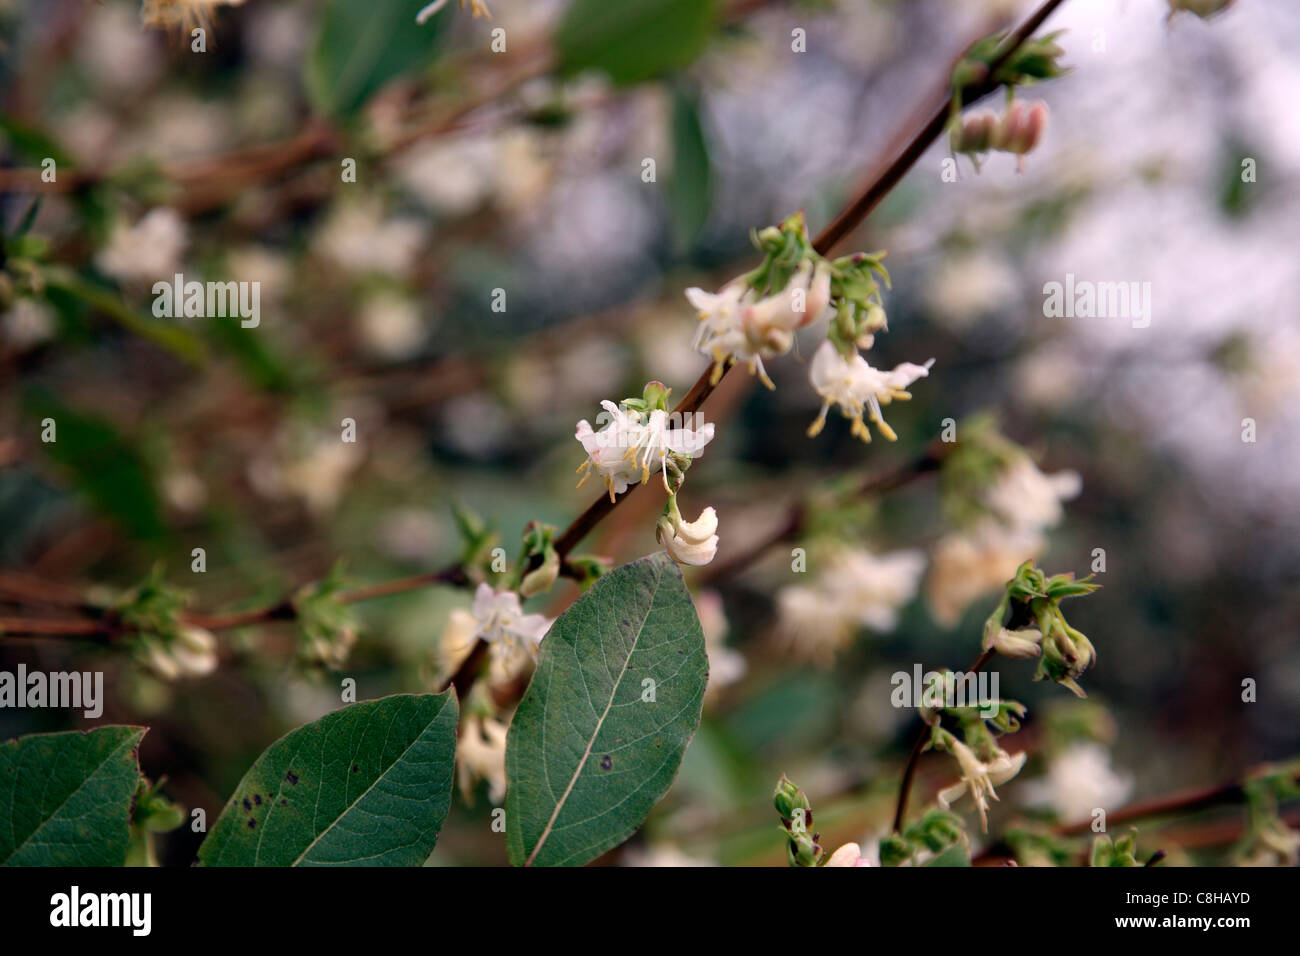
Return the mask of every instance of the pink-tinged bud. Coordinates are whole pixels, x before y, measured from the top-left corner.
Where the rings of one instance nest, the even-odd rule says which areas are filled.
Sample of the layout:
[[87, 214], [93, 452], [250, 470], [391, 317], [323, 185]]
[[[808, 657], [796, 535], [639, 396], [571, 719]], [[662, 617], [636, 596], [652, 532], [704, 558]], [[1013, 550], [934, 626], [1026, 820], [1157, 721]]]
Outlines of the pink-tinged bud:
[[872, 865], [869, 859], [862, 857], [860, 844], [850, 843], [839, 847], [825, 863], [825, 867], [868, 867]]
[[997, 117], [989, 110], [981, 110], [962, 117], [959, 123], [954, 126], [950, 135], [950, 146], [953, 152], [970, 154], [987, 152], [992, 146], [998, 125]]
[[1040, 100], [1029, 104], [1016, 100], [1010, 104], [994, 136], [994, 148], [1003, 151], [1023, 156], [1033, 150], [1042, 138], [1047, 125], [1049, 111], [1046, 103]]

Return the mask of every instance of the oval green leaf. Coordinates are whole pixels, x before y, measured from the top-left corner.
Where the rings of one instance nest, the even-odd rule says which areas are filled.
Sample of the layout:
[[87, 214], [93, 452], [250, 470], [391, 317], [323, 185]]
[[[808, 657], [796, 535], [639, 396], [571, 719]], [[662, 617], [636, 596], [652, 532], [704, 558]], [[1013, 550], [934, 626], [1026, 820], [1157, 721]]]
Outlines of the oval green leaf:
[[454, 691], [438, 695], [397, 695], [351, 705], [295, 730], [271, 745], [248, 771], [198, 852], [199, 864], [218, 866], [419, 866], [430, 856], [450, 804], [458, 711]]
[[0, 847], [0, 863], [11, 866], [122, 866], [125, 860], [129, 835], [132, 800], [140, 775], [136, 750], [147, 729], [133, 726], [108, 726], [92, 731], [29, 735], [0, 745]]
[[639, 827], [674, 779], [689, 741], [699, 726], [708, 670], [703, 636], [696, 610], [676, 564], [662, 552], [623, 566], [604, 576], [554, 623], [541, 646], [538, 668], [514, 716], [507, 741], [507, 844], [514, 865], [582, 865], [624, 841]]
[[561, 75], [571, 75], [586, 69], [603, 70], [618, 86], [638, 83], [688, 65], [704, 50], [717, 27], [719, 0], [576, 0], [569, 7], [554, 36]]
[[416, 15], [426, 5], [424, 0], [329, 0], [321, 14], [317, 35], [306, 62], [306, 86], [314, 106], [322, 113], [345, 118], [361, 107], [371, 95], [391, 79], [432, 62], [436, 55], [436, 44], [444, 17], [440, 16], [421, 26], [415, 22]]

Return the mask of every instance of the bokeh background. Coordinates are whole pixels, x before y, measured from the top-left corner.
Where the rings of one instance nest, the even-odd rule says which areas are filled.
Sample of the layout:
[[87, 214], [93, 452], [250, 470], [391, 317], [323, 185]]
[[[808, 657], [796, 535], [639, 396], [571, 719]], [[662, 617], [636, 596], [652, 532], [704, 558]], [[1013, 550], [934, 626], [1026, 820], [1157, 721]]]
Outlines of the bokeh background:
[[[458, 501], [490, 521], [512, 556], [527, 520], [565, 525], [592, 497], [574, 489], [574, 423], [657, 377], [682, 394], [703, 370], [684, 287], [713, 287], [756, 262], [748, 233], [802, 208], [818, 230], [941, 95], [950, 64], [969, 42], [1027, 12], [1024, 3], [942, 0], [720, 3], [693, 50], [649, 80], [635, 76], [638, 49], [617, 50], [615, 74], [553, 69], [565, 2], [492, 0], [490, 22], [449, 6], [423, 27], [413, 21], [420, 3], [254, 0], [205, 10], [208, 52], [194, 54], [182, 29], [146, 26], [134, 0], [0, 2], [4, 229], [17, 229], [33, 199], [13, 173], [56, 155], [63, 187], [45, 190], [30, 230], [47, 261], [105, 292], [114, 305], [59, 287], [37, 296], [7, 273], [0, 352], [0, 616], [58, 616], [137, 584], [158, 561], [205, 612], [259, 606], [327, 573], [341, 557], [356, 584], [415, 574], [453, 561], [462, 547], [450, 507]], [[719, 435], [692, 470], [683, 501], [719, 509], [723, 561], [779, 526], [789, 505], [833, 481], [883, 474], [914, 458], [952, 420], [988, 411], [1051, 472], [1073, 468], [1084, 480], [1040, 564], [1083, 574], [1105, 549], [1104, 590], [1071, 613], [1099, 650], [1085, 686], [1110, 715], [1108, 779], [1115, 804], [1227, 779], [1300, 750], [1300, 140], [1300, 8], [1288, 0], [1242, 0], [1211, 21], [1167, 15], [1164, 0], [1070, 0], [1052, 20], [1073, 73], [1027, 92], [1051, 105], [1049, 133], [1021, 170], [1004, 154], [945, 182], [939, 142], [840, 251], [887, 249], [889, 329], [872, 352], [882, 364], [937, 359], [910, 404], [889, 410], [898, 443], [859, 444], [835, 416], [816, 441], [803, 435], [819, 404], [806, 379], [813, 338], [770, 366], [774, 393], [735, 373], [705, 408]], [[780, 639], [774, 595], [791, 581], [788, 546], [697, 591], [713, 634], [715, 687], [678, 781], [645, 829], [610, 862], [783, 863], [770, 788], [785, 771], [809, 792], [830, 846], [884, 831], [916, 716], [888, 705], [891, 672], [969, 663], [994, 596], [976, 602], [953, 628], [939, 625], [921, 593], [887, 634], [866, 629], [826, 667], [792, 656]], [[355, 677], [360, 698], [426, 689], [443, 625], [466, 591], [435, 587], [356, 605], [361, 635], [341, 673], [295, 667], [291, 624], [222, 633], [221, 667], [203, 679], [161, 682], [116, 648], [70, 639], [0, 638], [0, 668], [103, 669], [108, 689], [104, 720], [150, 725], [141, 759], [178, 802], [216, 814], [251, 761], [277, 736], [338, 706], [339, 676]], [[1051, 783], [1051, 726], [1070, 724], [1065, 693], [1021, 665], [1001, 668], [1002, 690], [1031, 708], [1022, 740], [1035, 756], [994, 812], [995, 831]], [[151, 319], [149, 285], [176, 270], [190, 278], [260, 280], [262, 321], [255, 334], [218, 321]], [[932, 546], [947, 529], [932, 476], [879, 499], [839, 533], [878, 550]], [[1043, 285], [1065, 277], [1151, 283], [1153, 321], [1043, 317]], [[504, 863], [484, 786], [456, 801], [432, 863]], [[623, 561], [654, 550], [655, 492], [638, 492], [584, 546]], [[2, 710], [0, 737], [80, 726], [68, 712]], [[163, 862], [188, 864], [200, 837], [183, 828], [160, 841]], [[917, 786], [923, 800], [952, 774], [946, 758], [926, 758]], [[564, 581], [534, 609], [555, 615], [577, 592]], [[57, 446], [38, 440], [46, 414], [61, 421]], [[1218, 852], [1185, 830], [1190, 860]], [[357, 444], [338, 441], [343, 417], [358, 422]], [[339, 181], [343, 156], [357, 158], [357, 182]], [[190, 573], [193, 547], [206, 548], [207, 572]], [[792, 29], [806, 29], [807, 53], [791, 52]], [[1258, 701], [1241, 702], [1243, 679], [1258, 682]], [[506, 29], [506, 52], [489, 48], [496, 27]], [[1242, 182], [1242, 159], [1255, 160], [1256, 182]]]

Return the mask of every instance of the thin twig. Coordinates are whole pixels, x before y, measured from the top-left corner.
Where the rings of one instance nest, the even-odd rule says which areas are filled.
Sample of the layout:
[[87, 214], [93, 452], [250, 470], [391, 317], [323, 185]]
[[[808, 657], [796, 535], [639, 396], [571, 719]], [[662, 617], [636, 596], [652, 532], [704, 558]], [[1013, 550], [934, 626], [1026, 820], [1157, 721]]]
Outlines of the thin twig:
[[[902, 777], [892, 826], [893, 833], [901, 832], [912, 785], [921, 754], [930, 735], [930, 725], [924, 725], [914, 742]], [[981, 654], [965, 673], [970, 674], [977, 674], [991, 661], [996, 653], [992, 648]]]

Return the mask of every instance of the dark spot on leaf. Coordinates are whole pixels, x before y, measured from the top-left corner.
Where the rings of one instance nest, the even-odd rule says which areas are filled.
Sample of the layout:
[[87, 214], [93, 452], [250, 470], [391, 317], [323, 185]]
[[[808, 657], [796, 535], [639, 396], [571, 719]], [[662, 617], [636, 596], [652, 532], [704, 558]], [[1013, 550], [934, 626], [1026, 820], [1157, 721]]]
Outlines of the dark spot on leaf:
[[352, 772], [354, 773], [358, 773], [360, 769], [358, 765], [354, 764], [352, 767]]
[[288, 804], [286, 799], [281, 798], [280, 803], [281, 807], [289, 805]]
[[295, 773], [290, 770], [286, 774], [285, 780], [292, 785], [296, 785], [299, 781], [299, 778]]
[[602, 769], [607, 771], [612, 768], [612, 757], [608, 754], [606, 754], [601, 757], [600, 765]]
[[252, 805], [246, 797], [242, 802], [243, 806], [246, 811], [251, 811]]
[[256, 820], [250, 818], [248, 821], [248, 826], [251, 830], [256, 827]]
[[258, 794], [254, 794], [253, 799], [254, 804], [258, 806], [262, 805], [262, 797]]

